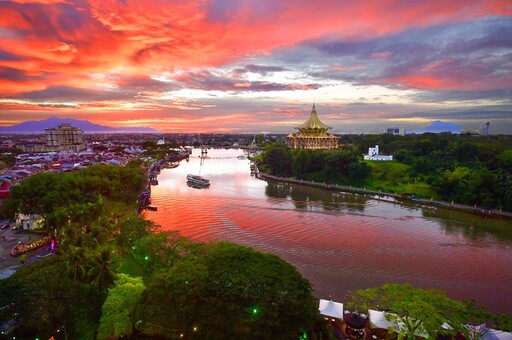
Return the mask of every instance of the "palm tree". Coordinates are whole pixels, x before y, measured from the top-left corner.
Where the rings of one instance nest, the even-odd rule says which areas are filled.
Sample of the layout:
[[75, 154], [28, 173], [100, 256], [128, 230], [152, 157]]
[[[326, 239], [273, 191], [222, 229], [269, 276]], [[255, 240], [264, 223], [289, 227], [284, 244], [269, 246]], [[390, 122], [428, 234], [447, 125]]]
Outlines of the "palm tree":
[[113, 251], [106, 247], [99, 251], [99, 253], [95, 254], [92, 260], [90, 269], [88, 270], [87, 275], [89, 281], [101, 291], [105, 291], [112, 286], [116, 278], [116, 275], [112, 268], [112, 261]]
[[71, 245], [67, 250], [64, 255], [65, 264], [68, 275], [74, 279], [84, 282], [86, 278], [87, 268], [86, 270], [87, 260], [87, 255], [83, 247], [76, 247]]

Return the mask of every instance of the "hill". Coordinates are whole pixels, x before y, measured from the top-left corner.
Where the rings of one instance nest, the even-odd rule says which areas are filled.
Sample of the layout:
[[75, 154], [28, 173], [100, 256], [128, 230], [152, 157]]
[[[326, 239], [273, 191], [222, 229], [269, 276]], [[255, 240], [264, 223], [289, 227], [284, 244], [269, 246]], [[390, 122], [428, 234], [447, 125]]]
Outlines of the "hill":
[[433, 133], [437, 133], [450, 132], [453, 134], [460, 134], [460, 133], [462, 129], [457, 124], [451, 123], [446, 123], [439, 120], [435, 120], [437, 121], [433, 121], [430, 125], [417, 130], [410, 132], [414, 134]]
[[110, 127], [92, 123], [88, 121], [69, 118], [51, 117], [47, 119], [38, 121], [28, 121], [12, 126], [0, 127], [0, 133], [19, 133], [23, 134], [32, 133], [44, 133], [45, 128], [54, 128], [62, 124], [70, 124], [74, 127], [80, 128], [85, 133], [162, 133], [161, 131], [147, 127]]

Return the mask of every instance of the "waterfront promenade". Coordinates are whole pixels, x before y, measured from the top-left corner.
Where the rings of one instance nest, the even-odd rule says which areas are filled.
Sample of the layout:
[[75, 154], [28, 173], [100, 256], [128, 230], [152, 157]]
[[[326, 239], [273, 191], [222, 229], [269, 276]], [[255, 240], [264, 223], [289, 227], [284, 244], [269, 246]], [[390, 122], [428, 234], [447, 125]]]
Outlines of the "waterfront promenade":
[[416, 197], [405, 197], [398, 193], [386, 192], [379, 190], [373, 190], [362, 188], [332, 184], [322, 183], [291, 178], [280, 177], [266, 174], [258, 171], [257, 166], [255, 172], [256, 177], [266, 180], [321, 188], [325, 189], [350, 193], [366, 195], [372, 197], [373, 199], [400, 204], [423, 205], [443, 207], [453, 209], [474, 213], [479, 215], [512, 218], [512, 212], [503, 211], [500, 209], [490, 209], [456, 203]]

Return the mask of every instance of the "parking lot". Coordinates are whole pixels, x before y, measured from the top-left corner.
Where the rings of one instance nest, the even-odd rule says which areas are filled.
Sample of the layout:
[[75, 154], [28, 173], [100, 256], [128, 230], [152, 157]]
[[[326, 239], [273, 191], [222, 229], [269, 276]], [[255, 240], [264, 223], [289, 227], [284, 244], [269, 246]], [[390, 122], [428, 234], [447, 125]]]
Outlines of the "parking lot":
[[[26, 243], [42, 238], [42, 235], [31, 233], [25, 231], [13, 230], [14, 223], [4, 219], [0, 220], [0, 273], [12, 268], [15, 268], [21, 265], [19, 257], [12, 257], [10, 254], [11, 249], [16, 246], [19, 242]], [[27, 262], [31, 262], [31, 259], [37, 256], [43, 249], [37, 249], [27, 253]], [[1, 227], [7, 222], [11, 225], [7, 228], [1, 229]]]

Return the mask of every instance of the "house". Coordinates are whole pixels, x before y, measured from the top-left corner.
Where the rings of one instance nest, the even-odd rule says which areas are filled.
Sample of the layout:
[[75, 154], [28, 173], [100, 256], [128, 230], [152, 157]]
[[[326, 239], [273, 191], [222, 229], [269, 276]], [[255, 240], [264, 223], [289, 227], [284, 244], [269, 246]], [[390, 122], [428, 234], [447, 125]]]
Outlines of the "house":
[[393, 156], [391, 155], [380, 155], [379, 152], [379, 148], [377, 144], [374, 148], [370, 147], [368, 153], [368, 155], [364, 155], [364, 159], [366, 160], [381, 161], [389, 161], [393, 160]]

